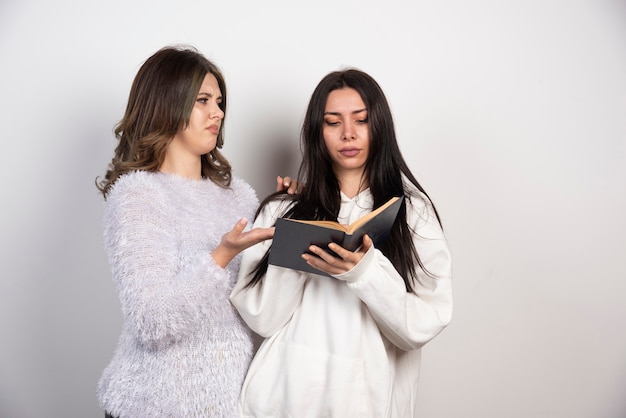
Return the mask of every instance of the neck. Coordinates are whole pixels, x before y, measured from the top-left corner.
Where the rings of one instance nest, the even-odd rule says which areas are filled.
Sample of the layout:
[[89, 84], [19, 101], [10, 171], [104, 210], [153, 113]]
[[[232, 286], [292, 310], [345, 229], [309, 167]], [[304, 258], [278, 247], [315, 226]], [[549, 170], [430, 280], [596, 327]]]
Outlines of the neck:
[[159, 171], [168, 174], [175, 174], [186, 178], [198, 180], [202, 178], [201, 173], [201, 160], [198, 158], [187, 161], [182, 161], [179, 159], [169, 158], [166, 156], [165, 160], [159, 168]]
[[342, 175], [338, 175], [338, 179], [341, 191], [349, 198], [352, 198], [364, 190], [369, 186], [368, 181], [364, 178], [363, 173], [346, 173]]

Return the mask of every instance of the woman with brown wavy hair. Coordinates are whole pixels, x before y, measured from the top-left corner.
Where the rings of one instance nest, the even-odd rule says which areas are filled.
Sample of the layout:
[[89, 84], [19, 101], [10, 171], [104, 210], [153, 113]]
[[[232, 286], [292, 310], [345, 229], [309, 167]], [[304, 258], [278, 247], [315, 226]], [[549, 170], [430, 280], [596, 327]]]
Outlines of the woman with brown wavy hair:
[[236, 402], [253, 350], [251, 333], [230, 303], [228, 297], [236, 278], [242, 249], [272, 237], [273, 227], [244, 230], [258, 205], [256, 193], [246, 182], [232, 175], [230, 165], [219, 150], [223, 144], [227, 97], [224, 79], [218, 68], [192, 47], [167, 47], [158, 51], [144, 62], [134, 79], [125, 113], [114, 132], [119, 141], [105, 177], [97, 185], [104, 197], [104, 230], [105, 244], [124, 318], [122, 333], [113, 358], [104, 371], [98, 385], [98, 397], [107, 417], [230, 417], [236, 415]]

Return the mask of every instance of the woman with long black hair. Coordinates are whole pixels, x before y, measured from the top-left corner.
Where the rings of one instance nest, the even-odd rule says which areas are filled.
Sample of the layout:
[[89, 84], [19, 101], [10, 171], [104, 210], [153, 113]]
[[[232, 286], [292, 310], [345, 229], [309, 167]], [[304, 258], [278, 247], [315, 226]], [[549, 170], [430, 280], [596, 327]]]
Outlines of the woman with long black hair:
[[331, 277], [292, 270], [267, 264], [271, 239], [245, 249], [238, 281], [231, 295], [231, 300], [247, 324], [264, 339], [247, 373], [240, 400], [240, 413], [246, 417], [415, 417], [421, 347], [441, 332], [450, 321], [452, 312], [451, 259], [439, 216], [432, 201], [411, 172], [398, 147], [391, 112], [383, 91], [373, 78], [360, 70], [349, 69], [330, 73], [322, 79], [312, 94], [302, 128], [303, 159], [297, 181], [305, 186], [298, 195], [278, 193], [266, 198], [257, 212], [255, 227], [272, 227], [278, 217], [312, 220], [331, 220], [349, 224], [396, 196], [406, 196], [388, 239], [376, 249], [369, 237], [365, 235], [361, 248], [352, 252], [332, 243], [326, 248], [311, 246], [311, 254], [301, 255], [310, 265]]

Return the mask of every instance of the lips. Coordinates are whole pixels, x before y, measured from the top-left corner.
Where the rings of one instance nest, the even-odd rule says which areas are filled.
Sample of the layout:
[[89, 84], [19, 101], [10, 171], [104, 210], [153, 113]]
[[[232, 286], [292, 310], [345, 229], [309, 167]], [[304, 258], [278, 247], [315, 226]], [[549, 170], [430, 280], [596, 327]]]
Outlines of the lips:
[[360, 149], [356, 148], [345, 148], [339, 150], [340, 154], [347, 157], [353, 157], [360, 153]]
[[207, 128], [212, 134], [217, 135], [219, 134], [219, 126], [215, 125], [212, 125]]

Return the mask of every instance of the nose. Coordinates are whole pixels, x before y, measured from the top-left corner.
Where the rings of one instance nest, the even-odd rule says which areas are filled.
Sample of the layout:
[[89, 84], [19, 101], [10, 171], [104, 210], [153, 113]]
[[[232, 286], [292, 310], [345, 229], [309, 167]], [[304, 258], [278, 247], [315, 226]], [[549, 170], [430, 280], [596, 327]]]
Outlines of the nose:
[[353, 126], [349, 123], [345, 123], [343, 126], [343, 132], [342, 139], [346, 141], [355, 139], [355, 131]]
[[218, 104], [214, 104], [212, 109], [211, 110], [211, 117], [215, 119], [223, 119], [225, 114]]

